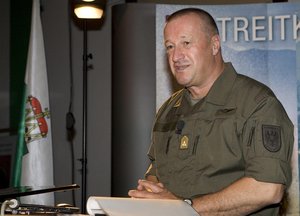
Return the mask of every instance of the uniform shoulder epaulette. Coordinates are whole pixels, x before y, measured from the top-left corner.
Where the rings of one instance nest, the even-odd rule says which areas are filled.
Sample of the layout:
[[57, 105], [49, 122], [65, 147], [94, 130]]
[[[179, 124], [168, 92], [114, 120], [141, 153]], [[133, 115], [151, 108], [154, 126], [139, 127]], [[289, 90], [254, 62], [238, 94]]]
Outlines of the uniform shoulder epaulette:
[[179, 98], [177, 97], [180, 97], [183, 93], [184, 89], [182, 89], [172, 94], [168, 101], [168, 105], [169, 104], [173, 101], [177, 99]]

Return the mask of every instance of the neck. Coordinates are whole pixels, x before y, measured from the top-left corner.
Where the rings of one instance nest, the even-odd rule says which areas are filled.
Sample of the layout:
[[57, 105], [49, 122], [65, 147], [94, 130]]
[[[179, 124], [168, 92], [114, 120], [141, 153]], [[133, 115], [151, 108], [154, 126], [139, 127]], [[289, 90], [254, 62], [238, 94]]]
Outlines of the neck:
[[194, 86], [188, 87], [188, 89], [193, 99], [201, 99], [205, 97], [206, 96], [213, 85], [214, 83], [224, 70], [225, 64], [223, 60], [221, 59], [211, 71], [211, 75], [209, 78], [203, 85], [199, 86]]

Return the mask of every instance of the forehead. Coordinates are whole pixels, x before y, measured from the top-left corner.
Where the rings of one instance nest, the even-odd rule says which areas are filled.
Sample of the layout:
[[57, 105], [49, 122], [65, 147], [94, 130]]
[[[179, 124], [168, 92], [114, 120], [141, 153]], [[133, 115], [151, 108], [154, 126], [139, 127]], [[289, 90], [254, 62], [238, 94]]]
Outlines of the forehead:
[[203, 26], [203, 22], [198, 15], [197, 15], [193, 13], [188, 13], [190, 14], [181, 15], [177, 17], [175, 17], [171, 20], [166, 23], [164, 30], [164, 36], [167, 41], [168, 37], [174, 36], [178, 36], [182, 37], [183, 36], [187, 36], [197, 34], [195, 35], [201, 34], [201, 30]]

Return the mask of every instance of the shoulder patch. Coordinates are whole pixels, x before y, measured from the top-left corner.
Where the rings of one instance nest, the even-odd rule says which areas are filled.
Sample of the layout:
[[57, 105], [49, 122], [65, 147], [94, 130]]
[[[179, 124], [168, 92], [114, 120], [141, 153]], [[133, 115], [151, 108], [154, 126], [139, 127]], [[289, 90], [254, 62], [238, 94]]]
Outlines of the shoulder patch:
[[263, 144], [266, 149], [271, 152], [277, 152], [280, 150], [281, 146], [281, 129], [279, 126], [269, 125], [262, 125], [262, 132]]

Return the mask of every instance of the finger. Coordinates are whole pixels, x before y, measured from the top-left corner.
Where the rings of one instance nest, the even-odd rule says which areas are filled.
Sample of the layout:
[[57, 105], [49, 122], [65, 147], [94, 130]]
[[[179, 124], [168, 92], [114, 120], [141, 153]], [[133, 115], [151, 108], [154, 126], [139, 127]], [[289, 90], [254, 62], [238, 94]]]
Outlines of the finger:
[[162, 184], [160, 183], [155, 183], [150, 181], [142, 180], [141, 180], [137, 183], [139, 183], [139, 186], [138, 187], [142, 188], [142, 187], [146, 189], [148, 192], [152, 192], [157, 193], [162, 192], [164, 189]]
[[143, 186], [139, 184], [138, 183], [137, 190], [142, 191], [142, 190], [146, 190], [147, 189]]
[[158, 183], [156, 184], [162, 188], [164, 188], [164, 185], [162, 183]]
[[138, 180], [138, 183], [137, 190], [142, 191], [143, 190], [147, 190], [148, 192], [152, 192], [152, 190], [151, 189], [146, 187], [142, 184], [140, 184], [140, 182], [145, 181], [147, 180], [140, 180], [142, 179]]
[[129, 196], [135, 198], [158, 198], [157, 195], [151, 192], [149, 192], [145, 190], [141, 191], [135, 190], [130, 190], [128, 193]]

